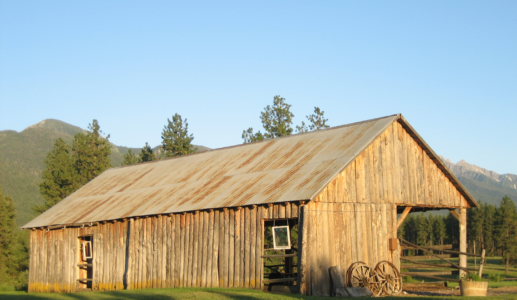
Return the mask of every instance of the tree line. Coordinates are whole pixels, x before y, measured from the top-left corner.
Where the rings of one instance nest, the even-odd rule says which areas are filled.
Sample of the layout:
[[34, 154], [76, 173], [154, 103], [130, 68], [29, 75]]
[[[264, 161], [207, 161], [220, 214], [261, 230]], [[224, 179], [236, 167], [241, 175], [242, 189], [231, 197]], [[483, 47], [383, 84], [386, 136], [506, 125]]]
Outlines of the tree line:
[[[507, 195], [502, 199], [499, 207], [485, 203], [481, 203], [479, 208], [467, 209], [467, 234], [468, 252], [475, 253], [480, 253], [483, 248], [486, 252], [486, 256], [502, 256], [502, 261], [506, 266], [506, 274], [510, 265], [517, 263], [517, 210], [514, 202]], [[398, 230], [398, 236], [414, 244], [421, 246], [426, 246], [450, 244], [459, 245], [459, 221], [450, 213], [445, 216], [421, 213], [417, 214], [413, 213], [408, 215]], [[409, 250], [407, 254], [412, 255], [418, 251]]]

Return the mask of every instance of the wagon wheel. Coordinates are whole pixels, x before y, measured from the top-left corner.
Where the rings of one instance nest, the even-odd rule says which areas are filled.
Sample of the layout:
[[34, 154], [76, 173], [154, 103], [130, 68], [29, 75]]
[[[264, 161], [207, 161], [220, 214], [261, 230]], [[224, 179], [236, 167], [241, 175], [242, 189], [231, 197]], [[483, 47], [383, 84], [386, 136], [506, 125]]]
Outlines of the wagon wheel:
[[375, 272], [380, 281], [380, 284], [385, 295], [390, 295], [397, 294], [402, 291], [402, 278], [400, 273], [397, 269], [391, 262], [387, 261], [382, 261], [377, 264], [375, 268]]
[[357, 262], [352, 264], [349, 268], [347, 272], [347, 280], [348, 286], [353, 287], [365, 287], [369, 289], [375, 296], [379, 296], [382, 290], [379, 279], [376, 275], [374, 270], [369, 267], [366, 263], [362, 262]]

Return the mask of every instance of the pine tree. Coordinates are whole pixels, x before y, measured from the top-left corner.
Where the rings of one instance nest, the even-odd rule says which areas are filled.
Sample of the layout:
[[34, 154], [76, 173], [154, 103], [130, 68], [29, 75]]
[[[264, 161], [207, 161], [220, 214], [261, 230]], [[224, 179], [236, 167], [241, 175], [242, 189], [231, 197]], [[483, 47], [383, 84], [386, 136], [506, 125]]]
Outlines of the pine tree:
[[87, 183], [94, 178], [99, 175], [105, 170], [111, 167], [110, 158], [111, 150], [111, 146], [109, 142], [109, 135], [104, 137], [97, 120], [94, 119], [92, 123], [88, 126], [89, 131], [85, 134], [81, 133], [75, 135], [74, 138], [72, 149], [75, 160], [75, 165], [79, 178], [79, 183], [81, 186]]
[[130, 148], [126, 154], [124, 154], [124, 159], [121, 165], [124, 166], [136, 164], [140, 162], [141, 162], [140, 157], [133, 153], [131, 149]]
[[443, 216], [438, 216], [435, 220], [433, 228], [433, 234], [435, 238], [435, 244], [438, 244], [443, 245], [446, 238], [447, 238], [445, 221]]
[[296, 131], [299, 133], [303, 133], [311, 131], [316, 130], [324, 129], [329, 127], [329, 125], [327, 125], [328, 119], [325, 119], [324, 115], [324, 111], [320, 110], [320, 108], [318, 107], [314, 107], [314, 113], [306, 117], [310, 124], [308, 128], [303, 120], [300, 126], [296, 126]]
[[145, 145], [142, 149], [139, 155], [140, 161], [143, 162], [153, 161], [156, 160], [156, 157], [152, 149], [148, 144], [147, 141]]
[[13, 280], [16, 273], [15, 257], [16, 237], [15, 226], [16, 216], [16, 212], [13, 199], [9, 196], [5, 196], [0, 188], [0, 282], [8, 282]]
[[428, 221], [423, 212], [417, 216], [417, 244], [421, 246], [427, 246], [430, 234], [429, 225]]
[[244, 139], [244, 143], [248, 143], [262, 140], [269, 139], [290, 135], [293, 131], [291, 127], [293, 114], [290, 110], [291, 105], [287, 104], [284, 99], [278, 95], [274, 97], [273, 106], [268, 105], [261, 114], [260, 118], [265, 132], [262, 134], [259, 130], [257, 133], [253, 133], [253, 127], [243, 131], [242, 138]]
[[486, 204], [481, 206], [483, 206], [484, 217], [483, 230], [483, 246], [490, 255], [495, 255], [496, 250], [495, 245], [495, 241], [494, 237], [495, 233], [495, 215], [496, 209], [494, 205], [485, 203]]
[[172, 121], [169, 119], [167, 119], [168, 123], [164, 128], [162, 134], [162, 146], [164, 153], [164, 157], [172, 157], [184, 155], [196, 152], [198, 150], [191, 143], [194, 138], [192, 134], [188, 135], [188, 124], [186, 118], [184, 122], [181, 116], [177, 113], [172, 117]]
[[31, 208], [39, 215], [75, 191], [79, 185], [78, 175], [75, 167], [71, 149], [60, 137], [56, 141], [52, 150], [47, 156], [44, 162], [45, 164], [45, 168], [42, 174], [43, 181], [39, 184], [40, 192], [45, 200], [45, 203], [41, 205], [36, 205]]
[[497, 245], [502, 251], [503, 258], [506, 262], [506, 274], [508, 274], [510, 261], [517, 258], [517, 210], [514, 202], [507, 196], [502, 199], [500, 207], [496, 210], [496, 237]]
[[[294, 115], [290, 110], [291, 106], [284, 101], [286, 100], [278, 95], [274, 97], [273, 106], [268, 105], [261, 114], [260, 118], [264, 129], [264, 134], [259, 131], [255, 133], [251, 127], [246, 130], [243, 130], [242, 136], [244, 143], [248, 143], [290, 135], [293, 133], [292, 122]], [[302, 121], [300, 126], [296, 126], [296, 133], [303, 133], [330, 127], [327, 124], [328, 120], [324, 116], [324, 112], [317, 107], [314, 107], [314, 113], [306, 117], [309, 122], [308, 128], [304, 121]]]

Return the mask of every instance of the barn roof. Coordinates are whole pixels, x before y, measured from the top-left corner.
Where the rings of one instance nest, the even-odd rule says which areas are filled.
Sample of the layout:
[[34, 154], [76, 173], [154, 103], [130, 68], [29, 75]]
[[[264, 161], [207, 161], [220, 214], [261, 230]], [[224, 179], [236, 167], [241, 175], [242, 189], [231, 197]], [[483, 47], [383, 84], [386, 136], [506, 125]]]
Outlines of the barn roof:
[[140, 216], [191, 211], [206, 209], [313, 199], [343, 170], [395, 121], [399, 121], [408, 131], [426, 150], [459, 190], [472, 205], [478, 206], [475, 200], [400, 114], [341, 126], [259, 142], [212, 150], [181, 157], [134, 165], [109, 169], [47, 211], [24, 226], [25, 228], [94, 222]]

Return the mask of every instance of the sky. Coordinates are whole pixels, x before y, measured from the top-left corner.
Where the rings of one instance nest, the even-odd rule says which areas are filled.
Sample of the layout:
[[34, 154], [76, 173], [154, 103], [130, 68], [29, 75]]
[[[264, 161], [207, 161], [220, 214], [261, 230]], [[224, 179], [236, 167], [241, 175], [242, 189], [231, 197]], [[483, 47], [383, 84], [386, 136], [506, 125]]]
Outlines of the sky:
[[187, 120], [196, 145], [218, 148], [242, 143], [242, 131], [248, 128], [261, 129], [260, 113], [278, 95], [285, 98], [295, 116], [293, 127], [300, 124], [317, 107], [323, 109], [331, 127], [399, 113], [405, 117], [436, 153], [455, 162], [462, 160], [499, 173], [517, 173], [517, 1], [10, 1], [0, 0], [0, 130], [22, 130], [45, 119], [56, 119], [84, 128], [95, 118], [114, 144], [140, 148], [147, 142], [154, 147], [160, 144], [163, 127], [176, 112]]

